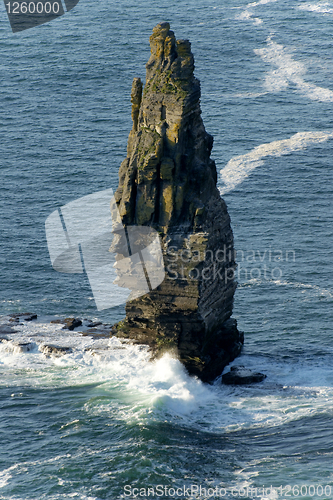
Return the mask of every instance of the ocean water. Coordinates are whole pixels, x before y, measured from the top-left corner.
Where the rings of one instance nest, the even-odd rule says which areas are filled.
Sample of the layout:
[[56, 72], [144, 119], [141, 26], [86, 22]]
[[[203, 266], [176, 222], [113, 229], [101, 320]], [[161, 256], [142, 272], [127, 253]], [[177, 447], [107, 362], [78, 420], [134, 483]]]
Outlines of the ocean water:
[[[1, 9], [0, 204], [0, 323], [7, 324], [9, 313], [30, 311], [38, 313], [38, 320], [20, 325], [0, 343], [0, 500], [102, 500], [131, 498], [244, 499], [333, 498], [333, 311], [333, 214], [332, 197], [333, 175], [333, 43], [332, 39], [333, 1], [263, 0], [247, 3], [239, 0], [135, 1], [81, 1], [71, 12], [47, 24], [17, 34], [11, 32], [4, 5]], [[151, 364], [146, 349], [113, 339], [98, 339], [63, 330], [49, 319], [75, 316], [112, 324], [124, 316], [124, 306], [97, 312], [87, 276], [56, 273], [51, 267], [44, 230], [45, 220], [55, 209], [71, 201], [97, 191], [117, 187], [119, 166], [126, 154], [127, 137], [131, 126], [130, 90], [133, 77], [144, 78], [151, 30], [158, 22], [168, 20], [177, 37], [190, 39], [202, 90], [202, 114], [207, 131], [215, 137], [212, 156], [217, 162], [219, 188], [229, 208], [238, 256], [237, 289], [233, 313], [246, 337], [242, 355], [232, 363], [264, 372], [268, 377], [261, 384], [245, 387], [222, 386], [218, 378], [211, 386], [189, 376], [179, 362], [168, 355]], [[45, 342], [71, 347], [72, 351], [62, 357], [46, 357], [41, 350]]]

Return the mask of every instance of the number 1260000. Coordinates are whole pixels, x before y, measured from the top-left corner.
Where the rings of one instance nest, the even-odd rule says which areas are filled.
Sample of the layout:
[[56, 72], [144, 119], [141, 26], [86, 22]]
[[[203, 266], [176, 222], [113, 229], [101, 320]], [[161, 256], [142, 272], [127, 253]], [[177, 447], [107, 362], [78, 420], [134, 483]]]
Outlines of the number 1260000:
[[17, 2], [8, 2], [6, 5], [8, 14], [36, 14], [34, 13], [41, 14], [58, 14], [60, 10], [60, 5], [58, 1], [52, 2], [45, 2], [45, 4], [41, 2], [24, 2], [20, 3], [16, 1]]

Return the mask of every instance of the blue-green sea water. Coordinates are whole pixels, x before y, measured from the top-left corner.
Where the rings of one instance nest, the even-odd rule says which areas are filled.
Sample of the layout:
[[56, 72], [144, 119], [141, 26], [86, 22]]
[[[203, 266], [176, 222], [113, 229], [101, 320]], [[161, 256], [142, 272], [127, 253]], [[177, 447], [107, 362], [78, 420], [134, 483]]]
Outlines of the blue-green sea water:
[[[243, 498], [248, 499], [333, 498], [333, 234], [333, 34], [333, 0], [261, 0], [249, 3], [238, 0], [80, 1], [73, 11], [47, 24], [13, 35], [3, 5], [0, 10], [0, 103], [0, 232], [0, 323], [8, 323], [8, 314], [28, 311], [38, 313], [38, 320], [24, 323], [0, 345], [0, 500], [115, 500], [127, 498]], [[127, 136], [131, 128], [130, 90], [133, 77], [144, 78], [151, 30], [160, 21], [169, 21], [178, 38], [190, 38], [202, 91], [201, 106], [206, 130], [215, 137], [212, 156], [217, 162], [219, 188], [228, 205], [238, 253], [238, 284], [233, 313], [246, 337], [242, 355], [234, 361], [268, 375], [262, 384], [235, 388], [221, 385], [219, 378], [212, 386], [189, 377], [179, 361], [168, 356], [150, 364], [146, 350], [114, 339], [95, 339], [62, 329], [48, 320], [73, 316], [112, 324], [124, 316], [124, 306], [97, 312], [87, 276], [56, 273], [51, 266], [45, 235], [44, 221], [56, 208], [90, 193], [118, 186], [118, 167], [126, 155]], [[45, 357], [38, 348], [44, 342], [70, 346], [73, 352], [60, 357]], [[30, 343], [30, 352], [22, 352], [17, 343]]]

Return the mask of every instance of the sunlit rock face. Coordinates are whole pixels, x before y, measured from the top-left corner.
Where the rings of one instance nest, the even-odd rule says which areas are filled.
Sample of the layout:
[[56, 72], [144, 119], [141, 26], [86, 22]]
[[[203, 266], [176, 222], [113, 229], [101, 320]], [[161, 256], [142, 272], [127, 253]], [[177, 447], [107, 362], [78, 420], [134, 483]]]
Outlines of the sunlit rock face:
[[[189, 371], [204, 380], [211, 380], [221, 373], [224, 367], [239, 354], [243, 341], [242, 335], [237, 328], [236, 321], [231, 319], [235, 289], [233, 236], [226, 205], [216, 186], [217, 176], [215, 163], [210, 157], [214, 138], [206, 132], [201, 116], [200, 103], [200, 82], [194, 76], [194, 61], [189, 40], [177, 40], [168, 23], [161, 23], [154, 28], [150, 38], [151, 54], [147, 67], [145, 88], [139, 78], [134, 78], [131, 95], [133, 127], [128, 138], [127, 157], [122, 163], [119, 172], [119, 185], [115, 197], [123, 224], [127, 226], [148, 226], [155, 229], [160, 235], [166, 273], [165, 281], [149, 293], [126, 304], [126, 319], [116, 326], [117, 334], [150, 345], [155, 355], [167, 349], [173, 350]], [[121, 255], [121, 245], [117, 251]]]

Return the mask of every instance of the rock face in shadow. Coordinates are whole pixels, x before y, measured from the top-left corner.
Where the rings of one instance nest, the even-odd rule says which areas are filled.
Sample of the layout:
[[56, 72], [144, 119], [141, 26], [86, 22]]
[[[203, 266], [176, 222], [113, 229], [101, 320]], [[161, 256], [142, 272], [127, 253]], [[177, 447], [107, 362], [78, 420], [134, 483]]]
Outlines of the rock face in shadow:
[[[234, 259], [233, 237], [226, 205], [216, 186], [217, 174], [215, 163], [210, 157], [214, 138], [206, 132], [201, 116], [200, 103], [200, 83], [194, 76], [194, 61], [189, 40], [176, 40], [168, 23], [161, 23], [154, 28], [150, 39], [151, 55], [146, 67], [146, 82], [144, 89], [140, 78], [134, 78], [131, 95], [133, 127], [128, 137], [127, 158], [122, 162], [119, 172], [119, 185], [115, 197], [123, 224], [153, 227], [160, 235], [166, 272], [163, 283], [149, 293], [126, 304], [126, 319], [114, 327], [116, 334], [150, 345], [156, 354], [168, 349], [174, 350], [190, 373], [198, 375], [202, 380], [211, 380], [221, 373], [224, 367], [240, 353], [243, 339], [235, 320], [231, 319], [235, 289], [234, 270], [236, 266]], [[121, 244], [112, 246], [121, 256]]]

